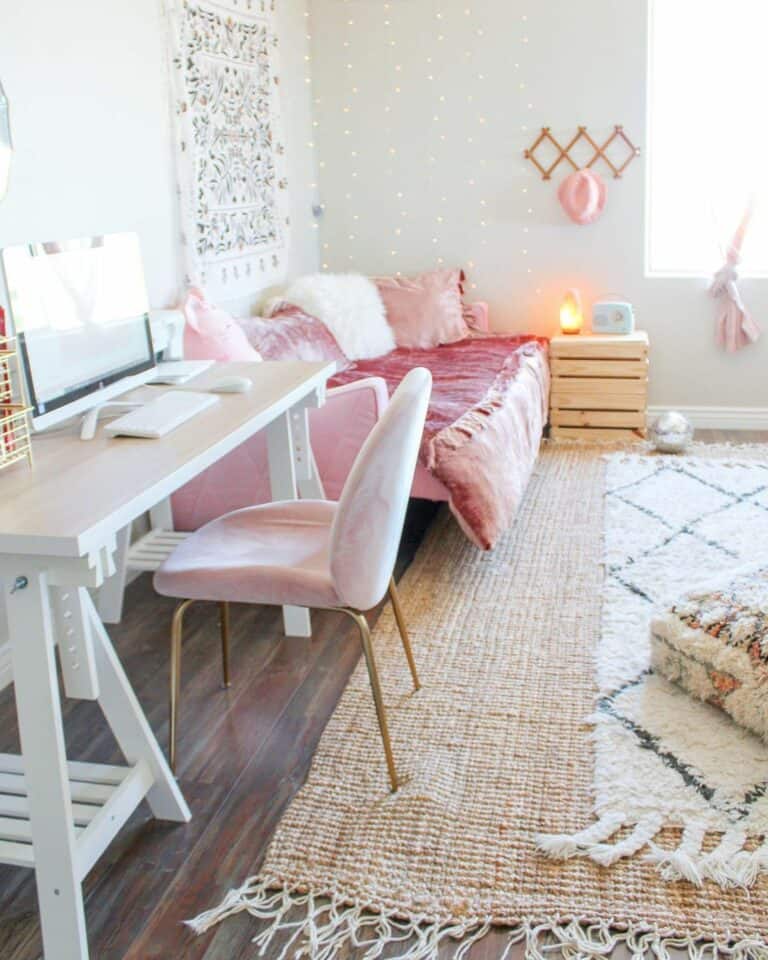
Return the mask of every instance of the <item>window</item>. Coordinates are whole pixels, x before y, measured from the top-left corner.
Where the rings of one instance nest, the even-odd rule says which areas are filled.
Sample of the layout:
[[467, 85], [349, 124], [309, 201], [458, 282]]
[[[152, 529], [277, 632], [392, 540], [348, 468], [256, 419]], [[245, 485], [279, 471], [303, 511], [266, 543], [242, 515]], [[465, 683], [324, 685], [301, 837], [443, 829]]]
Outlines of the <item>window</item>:
[[723, 262], [724, 253], [751, 199], [755, 213], [743, 248], [741, 275], [768, 276], [768, 60], [765, 49], [768, 38], [768, 0], [650, 0], [649, 49], [647, 180], [647, 272], [653, 276], [700, 276], [712, 274]]

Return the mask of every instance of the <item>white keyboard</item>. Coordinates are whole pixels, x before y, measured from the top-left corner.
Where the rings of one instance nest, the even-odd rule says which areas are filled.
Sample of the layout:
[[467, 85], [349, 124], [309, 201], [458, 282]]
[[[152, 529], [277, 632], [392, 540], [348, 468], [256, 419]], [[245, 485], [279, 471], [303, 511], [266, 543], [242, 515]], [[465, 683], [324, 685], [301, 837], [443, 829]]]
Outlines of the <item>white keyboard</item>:
[[153, 376], [147, 383], [154, 384], [179, 385], [187, 382], [196, 376], [204, 372], [213, 365], [213, 361], [203, 360], [205, 361], [168, 361], [158, 363]]
[[105, 433], [111, 436], [124, 436], [157, 439], [172, 431], [202, 411], [219, 402], [219, 397], [215, 395], [184, 390], [165, 393], [112, 422], [105, 427]]

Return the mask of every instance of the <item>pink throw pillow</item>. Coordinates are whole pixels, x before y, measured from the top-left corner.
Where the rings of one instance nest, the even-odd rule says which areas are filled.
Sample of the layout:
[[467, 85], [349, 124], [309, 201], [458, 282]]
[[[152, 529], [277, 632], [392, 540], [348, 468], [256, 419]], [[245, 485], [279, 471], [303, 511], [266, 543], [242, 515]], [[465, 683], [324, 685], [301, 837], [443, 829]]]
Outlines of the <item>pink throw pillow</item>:
[[248, 340], [245, 333], [235, 319], [227, 312], [210, 304], [205, 298], [202, 292], [195, 288], [190, 288], [182, 308], [186, 321], [184, 332], [184, 355], [186, 359], [197, 360], [211, 360], [221, 362], [248, 361], [253, 362], [262, 360], [261, 356]]
[[428, 348], [461, 340], [470, 334], [463, 316], [462, 291], [463, 271], [457, 268], [437, 270], [408, 278], [400, 277], [378, 278], [374, 279], [387, 313], [387, 320], [393, 330], [397, 346], [409, 348]]
[[299, 360], [312, 362], [331, 360], [336, 362], [338, 372], [349, 367], [349, 361], [329, 329], [319, 320], [304, 312], [301, 308], [287, 304], [282, 306], [268, 318], [254, 317], [241, 320], [240, 324], [250, 343], [267, 360]]

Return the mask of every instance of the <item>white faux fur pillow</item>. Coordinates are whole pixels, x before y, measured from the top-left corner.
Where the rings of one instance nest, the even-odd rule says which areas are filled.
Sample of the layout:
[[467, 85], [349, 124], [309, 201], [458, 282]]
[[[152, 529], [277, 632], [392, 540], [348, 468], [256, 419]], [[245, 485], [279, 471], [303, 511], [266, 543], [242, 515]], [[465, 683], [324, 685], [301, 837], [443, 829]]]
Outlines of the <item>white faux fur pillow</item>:
[[278, 299], [271, 302], [271, 312], [275, 309], [276, 301], [293, 304], [325, 324], [349, 359], [364, 359], [380, 356], [394, 350], [396, 346], [392, 330], [387, 322], [385, 309], [375, 284], [365, 276], [354, 274], [315, 274], [298, 278], [291, 283]]

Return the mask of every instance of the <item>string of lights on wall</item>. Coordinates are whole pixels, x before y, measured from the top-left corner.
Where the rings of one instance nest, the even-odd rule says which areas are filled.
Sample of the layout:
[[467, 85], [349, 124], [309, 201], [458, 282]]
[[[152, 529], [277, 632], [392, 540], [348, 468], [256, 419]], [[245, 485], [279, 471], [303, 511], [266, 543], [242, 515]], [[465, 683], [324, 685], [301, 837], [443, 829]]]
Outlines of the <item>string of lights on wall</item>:
[[[528, 14], [521, 14], [521, 22], [520, 49], [515, 67], [518, 75], [518, 84], [521, 96], [521, 103], [524, 107], [523, 120], [521, 127], [521, 133], [524, 138], [529, 130], [527, 115], [534, 110], [534, 105], [531, 101], [528, 92], [528, 85], [523, 76], [521, 69], [520, 62], [529, 45], [528, 22]], [[526, 271], [528, 275], [532, 274], [532, 268], [529, 261], [528, 241], [530, 230], [529, 223], [534, 216], [534, 210], [529, 199], [529, 189], [526, 183], [521, 187], [523, 204], [525, 208], [527, 221], [522, 224], [522, 240], [521, 255], [526, 263]], [[537, 294], [541, 294], [541, 289], [536, 289]]]
[[313, 105], [312, 113], [312, 133], [306, 145], [309, 152], [308, 166], [312, 171], [313, 179], [309, 184], [309, 192], [312, 199], [312, 208], [314, 216], [312, 226], [315, 231], [319, 231], [319, 217], [322, 213], [322, 209], [318, 199], [317, 164], [317, 155], [315, 137], [315, 132], [320, 123], [314, 115], [315, 100], [312, 96], [313, 81], [312, 60], [311, 52], [312, 48], [312, 34], [311, 13], [308, 7], [304, 12], [305, 26], [306, 51], [304, 55], [304, 68], [305, 72], [304, 81], [309, 93], [309, 98]]
[[[444, 125], [446, 113], [452, 106], [445, 90], [441, 89], [439, 63], [434, 50], [425, 47], [421, 64], [410, 55], [407, 64], [396, 56], [400, 46], [398, 16], [401, 10], [408, 13], [408, 5], [385, 1], [381, 5], [381, 33], [376, 35], [379, 42], [395, 54], [384, 67], [391, 72], [389, 95], [381, 104], [364, 103], [374, 123], [378, 109], [383, 115], [383, 133], [389, 140], [383, 174], [382, 191], [391, 190], [392, 210], [396, 213], [388, 244], [382, 235], [381, 271], [400, 275], [401, 243], [410, 218], [406, 193], [395, 180], [394, 164], [402, 151], [393, 134], [402, 105], [408, 101], [409, 74], [415, 74], [414, 82], [435, 88], [430, 105], [434, 133], [426, 155], [425, 183], [427, 187], [434, 185], [442, 145], [451, 150], [455, 148], [456, 134]], [[354, 249], [362, 225], [360, 212], [355, 210], [362, 163], [361, 148], [353, 139], [353, 119], [361, 108], [355, 56], [356, 3], [352, 0], [345, 0], [342, 30], [324, 35], [321, 43], [340, 43], [338, 54], [343, 67], [346, 90], [331, 107], [341, 113], [338, 117], [341, 146], [349, 161], [348, 187], [335, 203], [343, 207], [346, 216], [347, 238], [350, 248], [345, 259], [347, 269], [353, 268], [356, 259]], [[483, 178], [479, 175], [487, 164], [482, 136], [490, 127], [483, 109], [482, 86], [487, 77], [482, 67], [470, 71], [476, 85], [465, 91], [467, 107], [480, 107], [466, 135], [466, 145], [474, 150], [478, 172], [471, 171], [461, 186], [476, 194], [478, 248], [488, 247], [487, 232], [490, 220], [489, 199], [482, 193]], [[520, 132], [524, 139], [529, 129], [528, 115], [535, 107], [530, 101], [523, 63], [529, 43], [527, 14], [521, 14], [514, 68], [519, 94]], [[456, 27], [455, 18], [461, 18], [461, 28], [468, 38], [482, 38], [486, 31], [468, 4], [456, 11], [436, 10], [434, 14], [434, 44], [445, 43], [450, 26]], [[425, 244], [434, 249], [436, 265], [446, 265], [442, 245], [444, 229], [450, 218], [451, 197], [442, 189], [436, 199], [432, 230], [425, 234]], [[527, 262], [530, 224], [536, 214], [530, 201], [528, 184], [521, 185], [523, 217], [520, 254]], [[321, 245], [321, 269], [340, 268], [339, 258], [332, 256], [327, 235], [323, 235]], [[327, 105], [314, 95], [314, 135], [308, 146], [313, 150], [320, 116], [328, 116]], [[470, 275], [471, 288], [478, 286], [471, 279], [479, 254], [469, 250], [464, 263]], [[478, 55], [468, 41], [463, 51], [463, 61], [471, 67]], [[373, 32], [366, 20], [364, 55], [370, 56]], [[321, 184], [327, 161], [322, 156], [317, 163]], [[308, 55], [306, 83], [312, 87], [311, 59]], [[312, 42], [310, 19], [307, 11], [307, 39]], [[316, 204], [316, 217], [322, 216], [322, 205]], [[315, 181], [309, 185], [314, 196], [318, 186]], [[534, 272], [527, 263], [527, 274]]]

